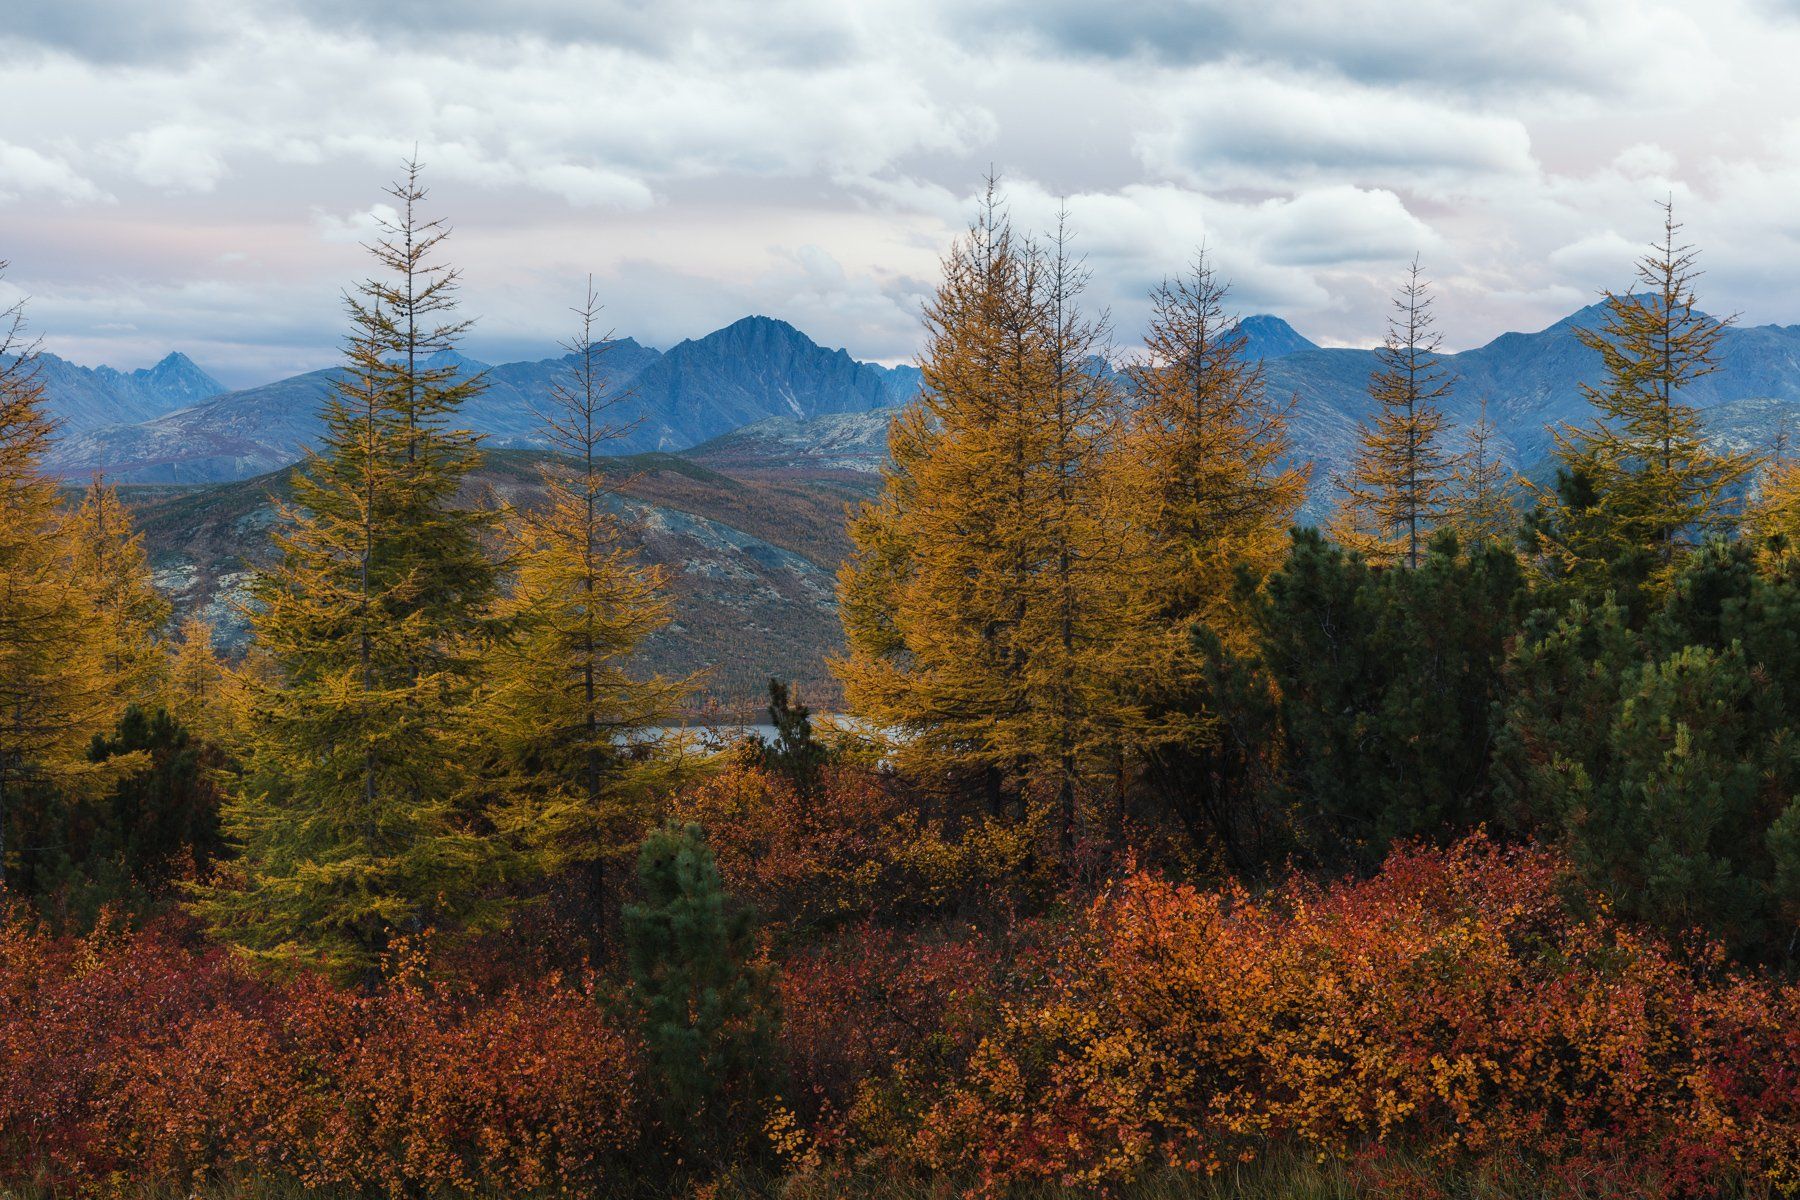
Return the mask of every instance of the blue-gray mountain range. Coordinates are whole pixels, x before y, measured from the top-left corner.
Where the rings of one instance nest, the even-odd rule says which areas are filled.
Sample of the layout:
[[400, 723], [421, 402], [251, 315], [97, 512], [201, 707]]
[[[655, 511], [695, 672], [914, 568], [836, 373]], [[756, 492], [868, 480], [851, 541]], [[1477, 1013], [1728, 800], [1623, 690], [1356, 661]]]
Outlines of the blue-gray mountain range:
[[[822, 348], [788, 323], [764, 317], [750, 317], [661, 353], [626, 337], [610, 344], [602, 360], [609, 385], [621, 399], [607, 419], [626, 430], [612, 447], [620, 453], [682, 450], [774, 415], [803, 420], [829, 414], [865, 412], [903, 403], [918, 389], [918, 370], [859, 362], [844, 351]], [[49, 465], [67, 479], [101, 471], [121, 483], [214, 483], [247, 478], [291, 463], [320, 436], [319, 410], [340, 372], [330, 368], [243, 390], [213, 393], [177, 403], [118, 405], [119, 416], [108, 422], [92, 387], [65, 389], [62, 382], [85, 370], [45, 356], [44, 376], [51, 409], [64, 425]], [[541, 446], [541, 415], [553, 384], [570, 370], [570, 357], [490, 365], [453, 353], [441, 358], [468, 374], [484, 373], [487, 386], [461, 413], [461, 419], [497, 447]], [[98, 367], [88, 375], [122, 378], [121, 373]]]
[[[706, 444], [712, 456], [772, 466], [871, 470], [882, 461], [887, 411], [917, 393], [918, 371], [859, 362], [844, 351], [824, 348], [784, 321], [750, 317], [661, 353], [627, 338], [613, 344], [605, 360], [610, 382], [625, 398], [616, 415], [631, 428], [616, 446], [622, 452], [683, 451]], [[99, 469], [122, 483], [201, 483], [242, 479], [292, 462], [319, 436], [318, 409], [336, 374], [329, 369], [228, 393], [183, 356], [173, 354], [152, 369], [133, 372], [80, 368], [45, 355], [44, 378], [53, 409], [65, 426], [50, 465], [71, 479]], [[1453, 427], [1466, 431], [1485, 400], [1507, 458], [1523, 472], [1541, 466], [1550, 448], [1549, 426], [1589, 415], [1580, 384], [1598, 381], [1598, 357], [1579, 343], [1576, 328], [1597, 325], [1601, 312], [1593, 305], [1535, 333], [1511, 333], [1444, 359], [1458, 379], [1446, 407]], [[1292, 428], [1298, 455], [1316, 462], [1315, 494], [1329, 489], [1330, 474], [1347, 460], [1368, 407], [1367, 383], [1378, 362], [1372, 350], [1318, 347], [1278, 317], [1257, 315], [1241, 322], [1251, 354], [1264, 363], [1272, 392], [1293, 399]], [[1800, 423], [1800, 325], [1725, 329], [1719, 344], [1719, 369], [1686, 389], [1682, 398], [1705, 410], [1713, 434], [1739, 448], [1765, 450], [1790, 417]], [[463, 411], [467, 423], [497, 446], [539, 445], [538, 412], [568, 359], [488, 365], [458, 357], [460, 368], [486, 372], [488, 389]]]

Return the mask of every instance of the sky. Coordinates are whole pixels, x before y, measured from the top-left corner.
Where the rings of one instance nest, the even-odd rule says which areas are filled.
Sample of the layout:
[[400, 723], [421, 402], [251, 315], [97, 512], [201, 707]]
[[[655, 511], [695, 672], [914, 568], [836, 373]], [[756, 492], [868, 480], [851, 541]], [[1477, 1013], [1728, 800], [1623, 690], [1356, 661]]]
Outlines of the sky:
[[1088, 302], [1109, 314], [1122, 353], [1141, 336], [1148, 290], [1205, 246], [1241, 313], [1274, 312], [1321, 344], [1369, 345], [1381, 337], [1391, 293], [1415, 254], [1433, 283], [1447, 349], [1478, 345], [1505, 331], [1539, 329], [1629, 280], [1633, 255], [1660, 230], [1659, 202], [1669, 196], [1703, 258], [1702, 306], [1753, 323], [1800, 323], [1800, 4], [1792, 0], [1463, 0], [1406, 5], [1365, 0], [506, 0], [12, 0], [0, 40], [0, 260], [0, 303], [22, 294], [46, 348], [81, 363], [139, 367], [178, 348], [236, 387], [332, 363], [344, 329], [342, 292], [370, 269], [363, 249], [391, 180], [416, 148], [476, 325], [465, 348], [487, 361], [546, 356], [566, 334], [590, 272], [616, 331], [662, 348], [758, 312], [867, 360], [907, 362], [920, 344], [919, 310], [988, 170], [999, 173], [1015, 224], [1041, 229], [1065, 202], [1091, 274]]

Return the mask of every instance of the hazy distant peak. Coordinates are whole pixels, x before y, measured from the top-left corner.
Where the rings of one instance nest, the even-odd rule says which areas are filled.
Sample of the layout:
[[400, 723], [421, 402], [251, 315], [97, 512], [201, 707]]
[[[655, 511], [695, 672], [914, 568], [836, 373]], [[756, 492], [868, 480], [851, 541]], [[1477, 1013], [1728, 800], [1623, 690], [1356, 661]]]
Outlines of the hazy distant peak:
[[[1567, 329], [1599, 329], [1607, 318], [1610, 301], [1602, 298], [1579, 309], [1551, 325], [1544, 332]], [[1698, 314], [1704, 321], [1716, 323], [1718, 319], [1706, 313], [1702, 312]], [[1644, 299], [1627, 295], [1627, 298]]]
[[1243, 318], [1236, 327], [1245, 337], [1247, 357], [1255, 360], [1279, 358], [1292, 353], [1319, 349], [1318, 345], [1297, 332], [1287, 321], [1271, 314], [1257, 314]]
[[472, 358], [453, 348], [436, 351], [425, 358], [423, 366], [430, 368], [453, 367], [469, 373], [477, 373], [490, 369], [490, 364]]

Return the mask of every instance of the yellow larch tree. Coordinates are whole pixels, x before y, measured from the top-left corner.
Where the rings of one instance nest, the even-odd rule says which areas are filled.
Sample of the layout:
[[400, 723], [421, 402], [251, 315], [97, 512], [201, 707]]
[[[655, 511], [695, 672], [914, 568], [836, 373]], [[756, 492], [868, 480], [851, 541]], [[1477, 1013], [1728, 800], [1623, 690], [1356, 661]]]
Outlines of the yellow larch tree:
[[1520, 528], [1517, 478], [1500, 455], [1498, 428], [1488, 416], [1486, 399], [1481, 402], [1477, 421], [1469, 430], [1466, 450], [1458, 457], [1454, 470], [1454, 500], [1451, 523], [1465, 547], [1473, 550], [1487, 544], [1515, 546]]
[[1123, 588], [1126, 540], [1117, 536], [1124, 510], [1107, 463], [1121, 435], [1121, 394], [1114, 375], [1104, 361], [1109, 328], [1082, 308], [1080, 300], [1089, 278], [1086, 269], [1073, 253], [1066, 206], [1043, 253], [1045, 296], [1040, 337], [1048, 362], [1048, 391], [1017, 419], [1039, 425], [1041, 461], [1016, 483], [1028, 509], [1034, 482], [1044, 492], [1036, 531], [1049, 564], [1046, 595], [1029, 609], [1023, 640], [1028, 650], [1026, 681], [1037, 707], [1048, 710], [1048, 740], [1023, 739], [1022, 758], [1053, 763], [1059, 845], [1067, 858], [1080, 834], [1079, 792], [1094, 753], [1112, 748], [1125, 713], [1109, 683], [1127, 596]]
[[1455, 458], [1442, 446], [1443, 403], [1455, 380], [1441, 362], [1429, 285], [1416, 258], [1394, 302], [1378, 366], [1368, 390], [1376, 408], [1363, 426], [1356, 455], [1338, 481], [1342, 496], [1330, 527], [1331, 537], [1378, 565], [1418, 567], [1432, 533], [1453, 516]]
[[496, 821], [522, 841], [536, 870], [547, 874], [576, 871], [585, 885], [585, 920], [597, 953], [604, 926], [608, 867], [633, 851], [653, 822], [655, 787], [668, 781], [677, 763], [647, 733], [671, 719], [688, 687], [687, 681], [637, 673], [630, 661], [645, 639], [667, 625], [671, 611], [661, 570], [640, 562], [617, 515], [613, 473], [602, 457], [609, 444], [626, 431], [613, 418], [626, 394], [610, 388], [604, 367], [610, 339], [596, 334], [599, 306], [590, 281], [579, 315], [580, 333], [567, 344], [569, 369], [553, 386], [542, 428], [557, 456], [541, 466], [544, 502], [517, 514], [509, 530], [508, 558], [517, 576], [502, 609], [513, 630], [490, 651], [479, 708], [482, 729], [497, 751], [498, 771], [481, 786], [498, 788]]
[[46, 783], [68, 793], [96, 792], [145, 764], [142, 752], [95, 765], [84, 754], [93, 735], [106, 731], [118, 714], [86, 581], [76, 567], [75, 538], [68, 516], [59, 510], [56, 484], [41, 468], [53, 429], [35, 362], [35, 346], [26, 340], [22, 303], [0, 312], [0, 887], [5, 885], [8, 856], [6, 834], [15, 793], [23, 786]]
[[1155, 289], [1143, 357], [1127, 369], [1133, 396], [1129, 433], [1118, 459], [1131, 494], [1132, 520], [1149, 535], [1149, 554], [1139, 568], [1156, 625], [1169, 633], [1169, 656], [1186, 635], [1175, 627], [1202, 623], [1235, 649], [1242, 649], [1248, 626], [1232, 595], [1240, 569], [1260, 579], [1285, 558], [1289, 532], [1305, 497], [1309, 468], [1292, 462], [1287, 422], [1292, 403], [1269, 396], [1263, 366], [1246, 355], [1246, 340], [1224, 311], [1229, 289], [1201, 253], [1187, 273]]
[[1778, 561], [1800, 551], [1800, 460], [1788, 455], [1789, 432], [1784, 421], [1775, 438], [1772, 452], [1768, 455], [1745, 508], [1741, 534], [1752, 541], [1760, 558], [1766, 562]]
[[133, 703], [148, 709], [163, 704], [168, 661], [162, 634], [171, 614], [171, 605], [154, 584], [143, 542], [115, 488], [97, 474], [91, 481], [70, 521], [78, 577], [87, 591], [95, 622], [91, 631], [100, 646], [102, 664], [120, 710]]
[[[1134, 715], [1133, 749], [1144, 764], [1148, 785], [1189, 822], [1196, 819], [1192, 807], [1215, 808], [1204, 794], [1221, 769], [1212, 761], [1219, 737], [1205, 682], [1210, 657], [1218, 651], [1248, 653], [1252, 634], [1239, 602], [1238, 579], [1246, 573], [1254, 583], [1276, 568], [1286, 555], [1290, 531], [1305, 496], [1309, 469], [1292, 462], [1287, 420], [1292, 403], [1269, 396], [1262, 364], [1246, 356], [1246, 339], [1226, 313], [1228, 290], [1202, 251], [1186, 274], [1165, 282], [1152, 294], [1152, 316], [1142, 357], [1128, 369], [1133, 401], [1128, 432], [1113, 465], [1128, 502], [1123, 536], [1133, 539], [1132, 592], [1118, 690]], [[1235, 849], [1230, 824], [1215, 812], [1213, 821], [1229, 857]]]
[[246, 719], [244, 686], [236, 671], [219, 657], [211, 624], [201, 617], [191, 616], [181, 623], [180, 639], [170, 659], [166, 692], [168, 710], [182, 725], [196, 735], [224, 749], [231, 750], [241, 737]]
[[1059, 835], [1065, 845], [1076, 835], [1075, 792], [1096, 751], [1110, 740], [1096, 683], [1111, 647], [1121, 593], [1104, 459], [1116, 430], [1117, 386], [1098, 362], [1105, 328], [1080, 310], [1081, 272], [1061, 232], [1046, 251], [1016, 238], [991, 184], [979, 216], [945, 259], [943, 282], [925, 312], [922, 396], [893, 422], [883, 493], [851, 521], [853, 553], [840, 572], [840, 600], [849, 649], [834, 665], [853, 710], [894, 735], [894, 754], [905, 766], [981, 791], [992, 814], [1023, 813], [1033, 793], [1055, 798]]

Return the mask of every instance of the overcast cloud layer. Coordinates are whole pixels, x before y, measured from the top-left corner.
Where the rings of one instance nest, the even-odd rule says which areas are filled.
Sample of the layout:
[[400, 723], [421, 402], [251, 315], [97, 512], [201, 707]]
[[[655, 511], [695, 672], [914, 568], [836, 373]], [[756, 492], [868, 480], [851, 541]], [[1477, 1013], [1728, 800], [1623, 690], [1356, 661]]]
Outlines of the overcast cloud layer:
[[26, 292], [47, 347], [82, 362], [139, 367], [179, 347], [231, 384], [248, 384], [331, 362], [342, 323], [337, 294], [356, 276], [381, 186], [416, 145], [480, 324], [468, 348], [485, 358], [540, 356], [560, 338], [590, 270], [619, 331], [663, 347], [754, 311], [780, 317], [865, 359], [906, 360], [917, 348], [917, 310], [989, 164], [1004, 176], [1015, 218], [1041, 225], [1064, 197], [1122, 343], [1141, 332], [1144, 291], [1205, 243], [1234, 282], [1239, 310], [1276, 312], [1322, 343], [1367, 344], [1380, 335], [1388, 293], [1415, 252], [1439, 286], [1442, 329], [1457, 348], [1548, 323], [1628, 279], [1634, 249], [1657, 232], [1656, 202], [1670, 193], [1705, 257], [1704, 303], [1752, 322], [1800, 322], [1800, 70], [1800, 9], [1774, 0], [1716, 0], [1701, 8], [1636, 0], [1472, 0], [1419, 6], [1348, 0], [996, 0], [676, 0], [655, 4], [600, 0], [22, 0], [14, 0], [0, 90], [0, 255], [14, 264], [0, 289]]

